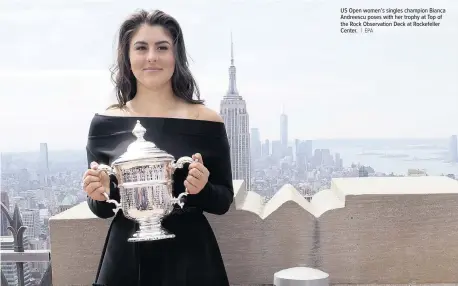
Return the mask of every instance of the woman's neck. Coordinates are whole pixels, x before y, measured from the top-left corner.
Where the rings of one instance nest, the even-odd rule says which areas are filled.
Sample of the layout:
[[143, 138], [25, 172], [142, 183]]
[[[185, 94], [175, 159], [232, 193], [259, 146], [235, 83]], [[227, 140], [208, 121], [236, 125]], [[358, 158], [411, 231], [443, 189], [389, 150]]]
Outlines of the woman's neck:
[[174, 94], [170, 85], [167, 85], [161, 88], [156, 89], [152, 90], [140, 85], [137, 88], [137, 92], [135, 96], [132, 100], [127, 103], [127, 107], [133, 112], [140, 115], [151, 116], [162, 116], [166, 115], [176, 108], [181, 101]]

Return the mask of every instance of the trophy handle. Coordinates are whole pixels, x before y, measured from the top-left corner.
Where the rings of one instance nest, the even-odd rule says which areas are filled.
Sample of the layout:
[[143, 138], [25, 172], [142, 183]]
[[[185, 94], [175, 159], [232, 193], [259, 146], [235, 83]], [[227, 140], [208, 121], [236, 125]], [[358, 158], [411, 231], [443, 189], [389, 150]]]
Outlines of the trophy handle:
[[110, 199], [108, 194], [109, 193], [105, 192], [102, 194], [105, 196], [106, 200], [107, 203], [111, 203], [115, 204], [116, 207], [113, 210], [114, 213], [116, 214], [121, 208], [121, 204], [119, 204], [116, 200]]
[[172, 163], [172, 169], [174, 170], [178, 168], [183, 168], [184, 164], [189, 163], [195, 162], [194, 161], [191, 157], [187, 156], [184, 156], [180, 158], [174, 163]]
[[[121, 208], [121, 204], [119, 203], [115, 200], [109, 198], [109, 194], [106, 192], [103, 193], [103, 194], [106, 199], [107, 204], [108, 203], [112, 203], [116, 206], [115, 207], [112, 211], [116, 214]], [[104, 164], [99, 164], [97, 169], [103, 171], [108, 175], [116, 175], [112, 167], [109, 166]]]
[[115, 175], [115, 174], [112, 167], [109, 166], [104, 164], [99, 164], [97, 168], [97, 170], [101, 170], [106, 172], [108, 176], [109, 175]]
[[177, 198], [172, 198], [171, 202], [173, 203], [171, 204], [178, 204], [182, 210], [182, 207], [183, 209], [185, 203], [182, 200], [183, 197], [188, 195], [188, 192], [186, 188], [185, 191], [185, 192], [179, 194]]
[[[184, 156], [180, 158], [174, 163], [172, 163], [172, 170], [174, 171], [178, 168], [183, 168], [184, 164], [189, 163], [191, 163], [195, 161], [197, 162], [197, 159], [195, 160], [188, 156]], [[179, 194], [177, 198], [172, 198], [172, 204], [177, 204], [182, 208], [184, 207], [184, 203], [182, 200], [183, 197], [188, 195], [189, 194], [187, 189], [186, 187], [185, 192]]]

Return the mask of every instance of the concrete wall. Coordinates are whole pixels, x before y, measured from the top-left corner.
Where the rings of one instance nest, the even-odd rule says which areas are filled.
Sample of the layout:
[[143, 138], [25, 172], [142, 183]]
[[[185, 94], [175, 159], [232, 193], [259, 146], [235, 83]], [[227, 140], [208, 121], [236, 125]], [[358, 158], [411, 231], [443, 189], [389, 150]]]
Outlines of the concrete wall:
[[[272, 284], [274, 272], [288, 267], [301, 266], [315, 267], [329, 273], [332, 284], [411, 284], [454, 283], [458, 281], [458, 181], [445, 177], [404, 177], [400, 178], [358, 178], [334, 179], [331, 188], [317, 194], [310, 203], [300, 196], [292, 186], [286, 185], [265, 205], [256, 193], [246, 192], [243, 182], [233, 181], [236, 191], [234, 204], [229, 212], [223, 216], [207, 215], [218, 239], [232, 284]], [[51, 235], [51, 252], [54, 285], [90, 285], [95, 275], [101, 250], [110, 221], [99, 219], [92, 215], [86, 204], [83, 203], [50, 219]]]

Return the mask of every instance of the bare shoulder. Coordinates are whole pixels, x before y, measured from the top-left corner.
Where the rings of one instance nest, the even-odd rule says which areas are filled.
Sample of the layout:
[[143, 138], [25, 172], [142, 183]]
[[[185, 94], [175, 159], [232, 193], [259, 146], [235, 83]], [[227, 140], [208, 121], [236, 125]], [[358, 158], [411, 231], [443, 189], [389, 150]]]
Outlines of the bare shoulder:
[[124, 116], [126, 115], [126, 111], [124, 109], [120, 109], [117, 105], [112, 105], [108, 107], [102, 113], [103, 115], [112, 116]]
[[200, 105], [200, 103], [197, 107], [198, 113], [198, 118], [196, 119], [202, 120], [218, 122], [224, 122], [220, 114], [204, 105]]

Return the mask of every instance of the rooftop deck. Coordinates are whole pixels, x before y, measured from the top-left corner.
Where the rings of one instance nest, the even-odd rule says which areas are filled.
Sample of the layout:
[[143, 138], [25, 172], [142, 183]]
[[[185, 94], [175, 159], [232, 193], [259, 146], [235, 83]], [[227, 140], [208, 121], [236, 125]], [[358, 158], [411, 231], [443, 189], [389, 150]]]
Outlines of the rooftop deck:
[[[234, 203], [227, 214], [220, 216], [206, 214], [218, 239], [231, 283], [235, 285], [254, 285], [273, 284], [273, 274], [282, 269], [298, 266], [314, 267], [329, 273], [331, 284], [454, 284], [458, 282], [458, 181], [445, 177], [402, 177], [370, 178], [334, 179], [330, 189], [317, 193], [309, 203], [291, 185], [286, 185], [267, 203], [263, 204], [260, 196], [252, 192], [247, 192], [243, 181], [234, 181], [235, 193]], [[95, 275], [105, 237], [110, 221], [96, 218], [85, 202], [51, 218], [51, 252], [53, 285], [90, 285]]]

